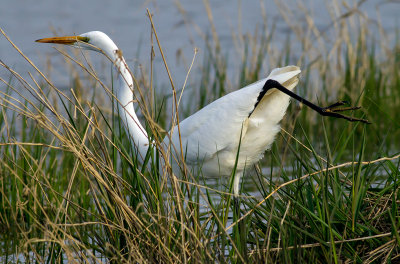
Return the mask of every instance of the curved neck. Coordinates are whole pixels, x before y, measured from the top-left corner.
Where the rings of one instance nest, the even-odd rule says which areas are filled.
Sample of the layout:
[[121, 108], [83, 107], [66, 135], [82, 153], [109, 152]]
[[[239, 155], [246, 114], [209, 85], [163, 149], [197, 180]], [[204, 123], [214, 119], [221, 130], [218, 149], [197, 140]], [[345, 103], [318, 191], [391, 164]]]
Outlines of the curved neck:
[[118, 107], [120, 116], [125, 126], [127, 132], [133, 145], [138, 158], [139, 162], [143, 163], [145, 157], [148, 150], [149, 142], [148, 136], [145, 130], [141, 124], [135, 112], [134, 105], [133, 103], [135, 98], [133, 92], [133, 79], [119, 50], [115, 50], [112, 58], [114, 59], [114, 65], [117, 71], [118, 75], [118, 85], [116, 93], [116, 96], [118, 100]]

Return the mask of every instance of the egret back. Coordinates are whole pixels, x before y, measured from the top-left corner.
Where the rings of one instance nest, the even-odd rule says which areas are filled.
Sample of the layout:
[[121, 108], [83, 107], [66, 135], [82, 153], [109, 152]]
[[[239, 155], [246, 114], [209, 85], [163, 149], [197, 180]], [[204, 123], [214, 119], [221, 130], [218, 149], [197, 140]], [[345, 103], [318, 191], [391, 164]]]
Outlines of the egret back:
[[[275, 79], [289, 89], [293, 89], [298, 82], [299, 68], [295, 66], [274, 69], [268, 77], [234, 92], [228, 94], [218, 99], [187, 118], [180, 123], [180, 139], [176, 127], [171, 137], [174, 147], [171, 151], [178, 157], [180, 157], [179, 142], [181, 138], [185, 158], [188, 165], [199, 168], [204, 176], [208, 177], [229, 176], [235, 164], [240, 142], [240, 152], [237, 167], [238, 172], [243, 171], [244, 167], [252, 165], [260, 159], [265, 150], [269, 148], [280, 128], [279, 122], [283, 117], [289, 104], [289, 96], [275, 89], [268, 91], [263, 91], [263, 86], [268, 79]], [[170, 141], [168, 137], [163, 142], [168, 145]], [[179, 153], [177, 156], [175, 150]]]

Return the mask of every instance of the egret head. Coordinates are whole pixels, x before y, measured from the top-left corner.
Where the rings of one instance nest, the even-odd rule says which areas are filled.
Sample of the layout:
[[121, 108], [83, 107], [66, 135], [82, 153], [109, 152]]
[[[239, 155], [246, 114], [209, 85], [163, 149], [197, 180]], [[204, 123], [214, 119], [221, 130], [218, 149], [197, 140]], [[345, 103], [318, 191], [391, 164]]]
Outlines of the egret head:
[[110, 56], [114, 54], [118, 49], [114, 42], [104, 33], [99, 31], [92, 31], [80, 35], [74, 36], [69, 36], [46, 38], [36, 40], [36, 42], [45, 43], [51, 43], [69, 45], [73, 47], [78, 48], [89, 50], [93, 50], [99, 52], [103, 52]]

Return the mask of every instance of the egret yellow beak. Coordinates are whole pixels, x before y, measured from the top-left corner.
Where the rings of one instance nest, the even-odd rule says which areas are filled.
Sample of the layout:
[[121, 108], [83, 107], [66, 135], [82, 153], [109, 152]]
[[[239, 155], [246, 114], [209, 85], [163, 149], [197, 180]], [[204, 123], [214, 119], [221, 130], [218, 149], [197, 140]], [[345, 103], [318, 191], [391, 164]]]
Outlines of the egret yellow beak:
[[78, 42], [82, 42], [87, 43], [89, 40], [89, 38], [80, 36], [66, 36], [62, 37], [56, 37], [39, 39], [34, 42], [47, 43], [52, 43], [59, 44], [72, 45]]

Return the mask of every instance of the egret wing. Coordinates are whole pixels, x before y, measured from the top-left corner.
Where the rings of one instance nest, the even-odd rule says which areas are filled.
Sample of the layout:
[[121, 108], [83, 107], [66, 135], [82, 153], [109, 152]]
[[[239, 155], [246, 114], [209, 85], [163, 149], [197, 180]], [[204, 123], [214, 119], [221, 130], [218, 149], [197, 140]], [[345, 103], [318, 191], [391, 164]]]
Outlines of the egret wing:
[[211, 103], [194, 114], [183, 120], [180, 124], [180, 139], [176, 126], [172, 136], [172, 141], [177, 151], [180, 147], [179, 142], [181, 139], [185, 158], [187, 163], [192, 164], [200, 162], [206, 162], [211, 159], [217, 159], [219, 154], [226, 152], [230, 154], [229, 161], [224, 160], [223, 164], [229, 164], [233, 162], [237, 152], [240, 140], [240, 135], [245, 136], [249, 125], [249, 119], [257, 104], [257, 109], [262, 106], [263, 98], [278, 90], [263, 91], [263, 86], [268, 79], [272, 78], [283, 84], [287, 81], [298, 75], [301, 71], [295, 66], [290, 66], [283, 68], [274, 69], [268, 77], [224, 96]]

